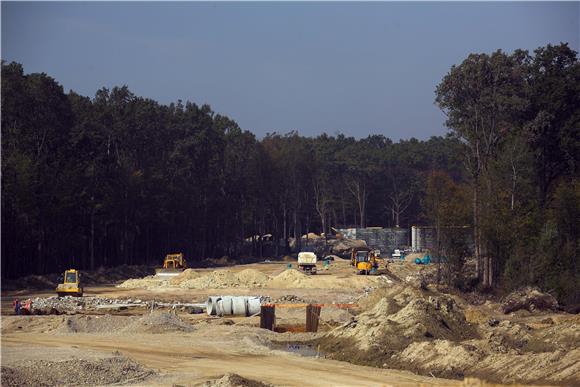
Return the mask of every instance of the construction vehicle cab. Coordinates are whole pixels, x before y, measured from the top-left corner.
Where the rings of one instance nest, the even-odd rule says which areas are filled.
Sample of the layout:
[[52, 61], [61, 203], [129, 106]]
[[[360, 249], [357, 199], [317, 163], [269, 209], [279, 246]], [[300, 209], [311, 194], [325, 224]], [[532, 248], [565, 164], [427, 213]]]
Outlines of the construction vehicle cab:
[[169, 254], [165, 257], [162, 268], [156, 269], [156, 274], [163, 276], [174, 276], [179, 274], [184, 271], [187, 267], [186, 261], [182, 253], [175, 253], [173, 254]]
[[166, 269], [185, 269], [186, 265], [186, 262], [184, 258], [182, 253], [177, 253], [175, 254], [168, 254], [165, 259], [164, 261], [163, 268]]
[[367, 275], [377, 270], [379, 265], [375, 255], [370, 249], [366, 248], [353, 248], [351, 254], [351, 265], [355, 266], [357, 274]]
[[83, 293], [83, 289], [81, 285], [80, 280], [81, 276], [79, 271], [74, 269], [69, 269], [64, 272], [63, 279], [62, 283], [59, 283], [56, 289], [56, 292], [59, 297], [62, 297], [68, 295], [82, 297]]

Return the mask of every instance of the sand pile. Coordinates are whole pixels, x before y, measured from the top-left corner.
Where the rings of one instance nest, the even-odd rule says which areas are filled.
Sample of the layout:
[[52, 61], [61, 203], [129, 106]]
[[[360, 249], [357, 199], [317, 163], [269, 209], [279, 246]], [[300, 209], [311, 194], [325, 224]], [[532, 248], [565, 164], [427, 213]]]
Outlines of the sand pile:
[[116, 333], [125, 329], [136, 317], [115, 316], [107, 315], [97, 316], [81, 315], [77, 315], [63, 318], [62, 324], [54, 331], [57, 333], [97, 333], [101, 334], [106, 333]]
[[435, 341], [412, 343], [403, 351], [392, 358], [393, 361], [403, 368], [425, 374], [432, 374], [443, 377], [456, 378], [466, 375], [481, 376], [486, 379], [504, 383], [531, 383], [577, 385], [580, 381], [580, 349], [575, 349], [569, 352], [559, 351], [517, 354], [512, 353], [500, 354], [486, 352], [469, 343], [457, 343], [446, 340], [435, 340]]
[[308, 287], [312, 279], [307, 275], [295, 269], [288, 269], [273, 277], [268, 283], [268, 287], [275, 288], [301, 288]]
[[257, 270], [253, 269], [246, 269], [236, 274], [237, 275], [239, 282], [245, 286], [254, 287], [259, 287], [263, 286], [266, 282], [270, 280], [269, 276]]
[[228, 373], [217, 379], [202, 384], [199, 386], [206, 387], [271, 387], [272, 385], [258, 381], [245, 378], [237, 374], [232, 373]]
[[179, 286], [182, 288], [194, 289], [215, 288], [242, 287], [261, 287], [268, 282], [269, 276], [255, 269], [245, 269], [238, 273], [228, 270], [216, 270], [204, 276], [184, 281]]
[[483, 354], [474, 347], [464, 345], [446, 340], [435, 340], [433, 341], [412, 343], [393, 359], [399, 362], [405, 363], [412, 367], [416, 367], [423, 371], [431, 372], [449, 377], [462, 377], [465, 370], [471, 367], [483, 358]]
[[105, 334], [109, 333], [113, 334], [124, 333], [160, 333], [180, 331], [183, 332], [188, 332], [192, 331], [192, 326], [184, 322], [175, 314], [159, 311], [155, 311], [152, 313], [147, 313], [142, 316], [115, 316], [107, 315], [97, 316], [81, 315], [65, 317], [59, 327], [54, 330], [55, 333], [90, 333]]
[[407, 288], [389, 297], [382, 298], [372, 309], [359, 315], [351, 322], [329, 332], [328, 337], [332, 339], [340, 339], [354, 341], [361, 350], [368, 350], [376, 346], [385, 346], [392, 350], [404, 348], [413, 341], [425, 341], [435, 339], [442, 339], [459, 340], [476, 337], [475, 331], [465, 319], [464, 315], [452, 298], [443, 295], [437, 296], [426, 296], [414, 289]]
[[77, 359], [61, 361], [51, 361], [39, 360], [22, 362], [17, 366], [1, 366], [1, 385], [6, 387], [29, 386], [56, 386], [69, 385], [73, 386], [86, 385], [101, 385], [132, 383], [141, 382], [154, 374], [154, 372], [123, 356], [116, 356], [97, 360], [89, 360]]
[[[425, 375], [433, 375], [438, 377], [459, 378], [466, 376], [483, 377], [487, 380], [503, 383], [526, 383], [580, 385], [580, 352], [578, 345], [580, 330], [576, 321], [570, 320], [558, 325], [553, 319], [534, 328], [526, 324], [510, 321], [484, 320], [476, 327], [466, 322], [463, 312], [451, 297], [433, 292], [426, 292], [410, 287], [397, 287], [380, 289], [361, 301], [361, 306], [369, 309], [349, 322], [327, 333], [320, 342], [322, 350], [328, 357], [366, 365], [404, 369]], [[381, 295], [380, 299], [376, 302], [375, 295]]]
[[151, 333], [182, 332], [189, 332], [193, 330], [192, 326], [182, 321], [176, 314], [164, 312], [156, 311], [155, 312], [146, 314], [134, 321], [123, 329], [124, 332], [135, 333]]
[[165, 279], [161, 279], [154, 276], [147, 276], [149, 277], [129, 279], [116, 286], [122, 288], [140, 288], [149, 290], [167, 286], [169, 282]]
[[186, 269], [181, 273], [174, 277], [169, 280], [169, 284], [172, 285], [179, 285], [183, 282], [189, 280], [198, 278], [202, 276], [202, 274], [197, 272], [192, 269]]

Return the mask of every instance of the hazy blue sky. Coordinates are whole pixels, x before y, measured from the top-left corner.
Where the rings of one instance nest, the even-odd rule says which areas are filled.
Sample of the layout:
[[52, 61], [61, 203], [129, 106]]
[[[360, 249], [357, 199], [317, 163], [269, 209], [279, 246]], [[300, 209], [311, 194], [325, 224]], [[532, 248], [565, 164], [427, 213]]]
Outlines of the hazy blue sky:
[[242, 126], [260, 136], [272, 131], [285, 132], [295, 129], [306, 135], [341, 132], [359, 137], [378, 132], [394, 139], [413, 137], [424, 138], [445, 133], [444, 116], [434, 104], [434, 88], [452, 65], [459, 63], [471, 52], [490, 52], [499, 48], [508, 51], [518, 48], [531, 49], [551, 43], [568, 42], [573, 49], [579, 50], [580, 2], [557, 3], [192, 3], [14, 3], [2, 1], [2, 59], [22, 63], [26, 72], [46, 72], [68, 89], [92, 97], [98, 88], [126, 84], [135, 94], [167, 103], [180, 99], [210, 104], [214, 111], [228, 115]]

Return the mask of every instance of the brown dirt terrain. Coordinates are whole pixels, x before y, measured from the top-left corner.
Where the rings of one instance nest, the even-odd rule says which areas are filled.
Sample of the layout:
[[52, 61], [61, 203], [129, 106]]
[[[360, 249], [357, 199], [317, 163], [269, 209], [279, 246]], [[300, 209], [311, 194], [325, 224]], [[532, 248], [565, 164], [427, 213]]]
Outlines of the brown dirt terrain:
[[[12, 297], [46, 297], [54, 295], [49, 291], [14, 290], [2, 292], [2, 385], [107, 385], [114, 384], [204, 386], [269, 386], [486, 385], [480, 379], [508, 383], [580, 384], [579, 321], [576, 315], [531, 309], [503, 315], [500, 303], [471, 304], [459, 295], [446, 295], [431, 287], [425, 292], [417, 287], [418, 279], [434, 270], [433, 266], [422, 267], [406, 262], [391, 264], [377, 276], [356, 276], [348, 261], [338, 259], [327, 269], [312, 277], [287, 267], [287, 262], [260, 263], [217, 269], [190, 269], [175, 278], [160, 280], [154, 277], [129, 279], [130, 288], [121, 278], [115, 285], [86, 287], [86, 300], [58, 315], [30, 316], [9, 316]], [[304, 333], [305, 308], [276, 308], [277, 325], [289, 332], [276, 333], [259, 328], [259, 317], [214, 317], [161, 306], [165, 303], [203, 303], [209, 295], [243, 295], [262, 296], [270, 302], [286, 304], [323, 303], [319, 333]], [[111, 300], [143, 305], [127, 309], [100, 309], [88, 306], [116, 304]], [[348, 309], [333, 307], [332, 303], [359, 305]], [[109, 375], [102, 371], [106, 366], [113, 370]], [[152, 313], [148, 305], [158, 305]], [[79, 374], [71, 370], [84, 369]]]

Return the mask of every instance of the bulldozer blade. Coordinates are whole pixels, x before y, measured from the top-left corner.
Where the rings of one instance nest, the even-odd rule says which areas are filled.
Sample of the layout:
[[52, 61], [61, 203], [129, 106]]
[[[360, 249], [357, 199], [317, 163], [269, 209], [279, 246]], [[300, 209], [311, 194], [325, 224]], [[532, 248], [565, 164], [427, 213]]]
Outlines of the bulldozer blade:
[[161, 269], [156, 269], [156, 277], [172, 277], [176, 276], [180, 274], [185, 270], [183, 269], [165, 269], [159, 268]]

